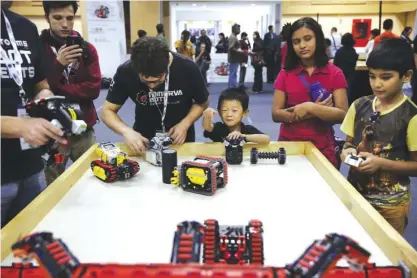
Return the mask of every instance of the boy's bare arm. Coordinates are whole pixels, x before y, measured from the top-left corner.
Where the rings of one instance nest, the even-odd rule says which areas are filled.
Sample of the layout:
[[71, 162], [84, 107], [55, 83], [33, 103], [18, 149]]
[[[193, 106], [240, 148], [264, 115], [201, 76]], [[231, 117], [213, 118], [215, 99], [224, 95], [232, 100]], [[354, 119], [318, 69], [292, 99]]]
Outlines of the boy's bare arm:
[[259, 144], [269, 144], [270, 142], [270, 137], [268, 135], [262, 134], [251, 134], [249, 135], [245, 135], [246, 139], [247, 142], [251, 142]]
[[385, 159], [382, 158], [381, 166], [381, 170], [393, 172], [399, 174], [415, 177], [417, 177], [417, 151], [415, 152], [411, 152], [410, 155], [410, 161], [397, 161]]

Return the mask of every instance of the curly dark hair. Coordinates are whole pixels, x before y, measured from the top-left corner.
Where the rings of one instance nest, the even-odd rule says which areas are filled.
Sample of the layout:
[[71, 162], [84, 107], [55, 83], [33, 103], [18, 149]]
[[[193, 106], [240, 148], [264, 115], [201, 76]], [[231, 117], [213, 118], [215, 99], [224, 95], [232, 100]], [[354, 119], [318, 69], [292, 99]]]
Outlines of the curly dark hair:
[[78, 5], [77, 1], [43, 1], [43, 8], [46, 16], [49, 16], [51, 9], [60, 8], [64, 8], [72, 5], [74, 12], [75, 15], [78, 9]]
[[157, 38], [153, 37], [144, 37], [137, 40], [133, 43], [131, 51], [131, 56], [130, 60], [133, 67], [138, 73], [148, 77], [158, 77], [163, 73], [167, 72], [169, 61], [169, 49], [167, 45], [162, 41]]

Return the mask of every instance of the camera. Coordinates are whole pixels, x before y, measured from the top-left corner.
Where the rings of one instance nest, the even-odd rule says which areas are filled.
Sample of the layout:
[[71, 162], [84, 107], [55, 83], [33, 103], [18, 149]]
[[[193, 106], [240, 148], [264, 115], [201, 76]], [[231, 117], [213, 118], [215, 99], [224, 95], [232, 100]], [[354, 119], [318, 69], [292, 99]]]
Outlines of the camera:
[[149, 142], [148, 149], [145, 156], [146, 161], [147, 161], [153, 165], [157, 166], [162, 167], [162, 151], [169, 148], [169, 147], [173, 142], [172, 138], [169, 137], [167, 133], [156, 133], [156, 134]]
[[236, 139], [226, 140], [224, 141], [226, 157], [226, 161], [228, 164], [235, 165], [241, 164], [243, 160], [243, 146], [246, 142], [247, 141], [243, 138], [240, 138]]
[[[35, 118], [43, 118], [51, 122], [56, 127], [61, 129], [64, 133], [63, 137], [68, 137], [72, 135], [79, 135], [83, 133], [87, 130], [87, 125], [83, 119], [84, 116], [81, 110], [76, 108], [68, 102], [64, 96], [54, 96], [33, 100], [26, 104], [25, 108], [29, 116]], [[51, 139], [47, 144], [41, 147], [42, 156], [48, 166], [58, 163], [62, 163], [64, 158], [63, 155], [58, 152], [58, 143]]]

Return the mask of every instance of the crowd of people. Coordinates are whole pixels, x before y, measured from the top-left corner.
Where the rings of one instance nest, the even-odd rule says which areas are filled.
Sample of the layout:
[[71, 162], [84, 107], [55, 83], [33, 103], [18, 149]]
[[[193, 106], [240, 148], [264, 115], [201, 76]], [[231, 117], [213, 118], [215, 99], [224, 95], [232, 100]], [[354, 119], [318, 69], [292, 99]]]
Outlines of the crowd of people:
[[[222, 142], [227, 138], [242, 138], [247, 142], [266, 144], [272, 139], [253, 125], [246, 125], [241, 120], [249, 114], [249, 94], [237, 77], [238, 67], [242, 75], [249, 60], [255, 65], [254, 91], [262, 91], [262, 67], [267, 66], [268, 82], [272, 82], [275, 90], [270, 112], [273, 122], [280, 123], [279, 141], [311, 141], [337, 169], [348, 155], [356, 155], [365, 160], [357, 167], [351, 167], [348, 178], [351, 183], [399, 233], [403, 233], [406, 226], [410, 203], [410, 176], [417, 176], [417, 109], [414, 92], [414, 101], [402, 92], [402, 85], [411, 81], [416, 71], [416, 43], [413, 49], [406, 37], [409, 31], [403, 33], [401, 38], [393, 35], [390, 24], [384, 22], [385, 32], [380, 35], [373, 33], [374, 41], [366, 62], [369, 69], [369, 81], [374, 94], [360, 98], [349, 105], [347, 93], [353, 60], [357, 59], [352, 34], [345, 34], [338, 39], [334, 28], [329, 45], [320, 25], [313, 18], [305, 17], [285, 26], [278, 36], [271, 25], [263, 40], [257, 31], [253, 33], [253, 44], [249, 44], [247, 32], [240, 33], [240, 25], [234, 24], [227, 42], [224, 36], [215, 47], [219, 51], [227, 51], [230, 68], [228, 87], [221, 93], [217, 104], [210, 104], [207, 80], [204, 74], [210, 62], [212, 43], [203, 31], [196, 43], [196, 50], [187, 30], [183, 31], [180, 40], [175, 42], [175, 52], [169, 49], [162, 24], [157, 24], [157, 36], [148, 36], [144, 30], [137, 32], [140, 38], [133, 43], [130, 58], [119, 66], [110, 85], [100, 118], [108, 128], [121, 135], [130, 149], [138, 155], [145, 153], [150, 139], [158, 132], [168, 134], [176, 145], [195, 141], [194, 123], [202, 116], [205, 137], [215, 142]], [[93, 45], [85, 41], [78, 45], [66, 45], [68, 35], [81, 36], [73, 29], [74, 19], [78, 7], [76, 1], [44, 1], [43, 5], [49, 28], [39, 35], [36, 26], [28, 20], [2, 6], [2, 100], [1, 123], [2, 145], [2, 198], [2, 227], [65, 170], [45, 168], [38, 148], [26, 148], [22, 141], [35, 146], [43, 145], [52, 139], [61, 143], [67, 155], [66, 159], [77, 160], [95, 141], [94, 126], [99, 119], [92, 101], [100, 94], [100, 68], [97, 53]], [[63, 139], [61, 130], [44, 119], [27, 117], [22, 111], [22, 105], [28, 100], [60, 94], [81, 108], [89, 129], [83, 135]], [[135, 103], [135, 121], [133, 126], [128, 126], [117, 113], [129, 98]], [[335, 149], [334, 124], [341, 124], [341, 131], [346, 134], [346, 141], [340, 154]], [[321, 89], [319, 97], [312, 97], [313, 85]], [[213, 122], [213, 116], [218, 112], [221, 122]]]

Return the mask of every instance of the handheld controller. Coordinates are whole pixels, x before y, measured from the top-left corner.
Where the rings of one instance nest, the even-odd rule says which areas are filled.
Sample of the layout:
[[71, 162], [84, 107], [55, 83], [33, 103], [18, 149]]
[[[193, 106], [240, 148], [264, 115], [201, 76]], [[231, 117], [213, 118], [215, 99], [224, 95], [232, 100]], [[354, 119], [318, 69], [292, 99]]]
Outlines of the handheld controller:
[[358, 167], [359, 167], [360, 163], [364, 161], [362, 158], [352, 155], [348, 155], [345, 160], [344, 162], [349, 165], [351, 166]]
[[172, 138], [169, 137], [167, 133], [156, 133], [155, 137], [152, 138], [149, 142], [148, 149], [145, 156], [146, 161], [147, 161], [153, 165], [157, 166], [162, 167], [162, 151], [168, 149], [169, 147], [173, 142]]
[[236, 139], [226, 140], [224, 141], [226, 157], [226, 162], [232, 165], [237, 165], [242, 163], [243, 159], [243, 146], [246, 142], [247, 141], [243, 138], [240, 138]]

